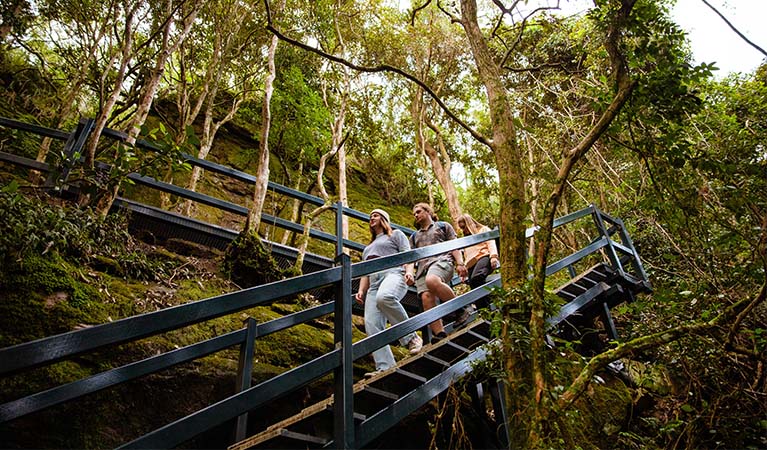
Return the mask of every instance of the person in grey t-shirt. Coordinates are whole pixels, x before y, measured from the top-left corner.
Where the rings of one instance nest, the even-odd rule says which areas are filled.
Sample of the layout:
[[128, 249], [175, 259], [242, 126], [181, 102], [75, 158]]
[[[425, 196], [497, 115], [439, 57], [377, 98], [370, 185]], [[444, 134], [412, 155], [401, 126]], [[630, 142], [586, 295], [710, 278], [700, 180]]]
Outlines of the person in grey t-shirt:
[[[365, 330], [369, 336], [385, 330], [387, 321], [394, 325], [409, 318], [400, 302], [407, 291], [407, 282], [412, 282], [414, 273], [410, 270], [399, 265], [361, 278], [358, 291], [354, 297], [357, 302], [364, 305]], [[393, 230], [389, 221], [389, 213], [380, 209], [375, 209], [370, 213], [369, 225], [371, 233], [371, 241], [363, 251], [362, 260], [383, 257], [410, 250], [408, 239], [400, 230]], [[395, 360], [389, 345], [372, 352], [377, 372], [387, 370], [395, 365]], [[399, 339], [402, 345], [407, 345], [411, 354], [416, 354], [421, 350], [423, 342], [418, 334], [412, 333]], [[365, 376], [374, 376], [375, 372], [371, 372]]]
[[[437, 299], [445, 302], [455, 297], [455, 293], [449, 284], [455, 270], [463, 281], [467, 278], [468, 273], [463, 261], [463, 256], [460, 249], [423, 259], [416, 262], [417, 269], [414, 282], [408, 281], [409, 285], [415, 284], [425, 312], [437, 305]], [[413, 208], [414, 219], [418, 229], [410, 238], [412, 248], [420, 248], [457, 238], [454, 228], [447, 222], [436, 221], [436, 217], [431, 206], [426, 203], [418, 203]], [[447, 337], [441, 318], [429, 324], [433, 336], [431, 344]]]

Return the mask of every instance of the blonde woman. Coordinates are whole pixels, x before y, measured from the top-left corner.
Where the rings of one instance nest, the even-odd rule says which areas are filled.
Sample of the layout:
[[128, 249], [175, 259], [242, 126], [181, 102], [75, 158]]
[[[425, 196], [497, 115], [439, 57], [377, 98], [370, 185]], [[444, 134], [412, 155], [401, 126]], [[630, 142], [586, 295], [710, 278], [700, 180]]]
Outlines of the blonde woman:
[[[361, 278], [358, 291], [354, 299], [360, 304], [364, 304], [364, 317], [366, 334], [371, 335], [384, 331], [387, 321], [394, 325], [409, 318], [400, 302], [407, 292], [407, 285], [413, 281], [413, 273], [411, 269], [403, 267], [394, 267]], [[370, 213], [369, 226], [372, 239], [363, 251], [363, 260], [383, 257], [410, 250], [408, 239], [402, 231], [391, 229], [389, 213], [381, 209], [375, 209]], [[391, 349], [388, 345], [372, 352], [377, 371], [365, 374], [372, 377], [377, 372], [387, 370], [395, 365], [395, 360]], [[416, 354], [421, 350], [423, 342], [418, 334], [412, 333], [401, 338], [400, 343], [407, 346], [411, 354]]]
[[[464, 258], [469, 274], [468, 283], [471, 288], [474, 289], [484, 284], [488, 275], [500, 266], [497, 247], [494, 239], [486, 241], [464, 249]], [[462, 214], [458, 220], [458, 225], [465, 236], [484, 233], [491, 231], [489, 227], [478, 222], [470, 214]], [[458, 327], [466, 322], [474, 310], [474, 306], [469, 304], [460, 315], [456, 323]], [[480, 307], [487, 307], [487, 299], [483, 298], [478, 303]]]

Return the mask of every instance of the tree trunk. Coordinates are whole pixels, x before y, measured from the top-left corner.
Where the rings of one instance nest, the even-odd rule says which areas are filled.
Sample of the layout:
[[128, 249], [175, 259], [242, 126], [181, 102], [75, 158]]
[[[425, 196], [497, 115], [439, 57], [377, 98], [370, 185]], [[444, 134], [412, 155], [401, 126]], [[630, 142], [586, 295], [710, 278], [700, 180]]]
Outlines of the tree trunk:
[[[184, 21], [185, 26], [173, 47], [169, 45], [170, 33], [172, 22], [171, 18], [172, 12], [172, 4], [168, 1], [166, 5], [166, 11], [169, 16], [165, 23], [161, 48], [153, 70], [139, 100], [136, 111], [128, 126], [126, 144], [134, 146], [140, 132], [141, 127], [145, 122], [152, 104], [168, 59], [178, 48], [188, 34], [197, 12], [197, 8]], [[111, 186], [98, 201], [96, 209], [103, 216], [107, 214], [119, 192], [122, 176], [113, 181], [116, 186]], [[194, 6], [199, 9], [199, 4]]]
[[[293, 199], [291, 203], [292, 203], [290, 218], [290, 221], [294, 223], [298, 223], [301, 201], [298, 199]], [[296, 191], [300, 191], [301, 187], [301, 174], [303, 174], [303, 154], [305, 150], [301, 149], [299, 157], [299, 166], [297, 170], [298, 174], [295, 185], [293, 187]], [[281, 243], [282, 245], [286, 245], [292, 233], [288, 230], [285, 230], [282, 236]]]
[[[499, 172], [500, 204], [500, 253], [503, 263], [501, 267], [503, 287], [521, 293], [527, 277], [525, 250], [525, 220], [528, 216], [529, 206], [526, 201], [525, 184], [527, 172], [522, 165], [525, 158], [516, 143], [516, 128], [513, 121], [513, 110], [503, 83], [501, 69], [496, 63], [478, 24], [476, 0], [461, 0], [462, 25], [466, 33], [477, 68], [488, 98], [490, 118], [493, 133], [491, 145]], [[501, 337], [507, 380], [507, 401], [512, 411], [522, 411], [526, 400], [510, 393], [519, 388], [523, 375], [518, 368], [520, 360], [513, 350], [515, 344], [507, 329]], [[538, 446], [538, 431], [541, 427], [540, 418], [534, 414], [532, 424], [516, 414], [510, 414], [509, 434], [517, 440], [510, 443], [512, 447]], [[545, 387], [543, 377], [533, 375], [533, 387], [537, 398]], [[502, 311], [504, 323], [511, 321], [508, 311]], [[516, 294], [520, 301], [525, 301], [523, 294]], [[525, 437], [524, 430], [536, 430]], [[540, 355], [530, 355], [530, 359], [540, 359]]]
[[320, 193], [325, 202], [322, 206], [316, 208], [308, 214], [304, 226], [303, 233], [297, 247], [297, 255], [294, 268], [298, 273], [302, 272], [302, 268], [309, 240], [311, 228], [314, 220], [323, 212], [332, 208], [332, 204], [325, 188], [323, 179], [328, 159], [334, 156], [338, 149], [337, 147], [333, 147], [330, 151], [322, 156], [320, 160], [317, 176], [317, 182]]
[[[423, 101], [423, 89], [417, 88], [412, 101], [410, 110], [415, 129], [415, 136], [416, 146], [422, 149], [429, 161], [432, 171], [445, 194], [452, 223], [457, 228], [458, 219], [462, 212], [456, 189], [450, 175], [451, 161], [444, 146], [441, 130], [426, 117], [425, 105]], [[430, 128], [435, 135], [435, 139], [440, 151], [436, 150], [427, 136], [424, 128]], [[434, 199], [430, 198], [431, 205]]]
[[[95, 168], [95, 157], [100, 137], [110, 117], [122, 89], [122, 84], [125, 78], [128, 65], [133, 57], [133, 24], [137, 10], [141, 6], [141, 2], [136, 3], [131, 10], [127, 10], [122, 43], [120, 51], [120, 62], [112, 88], [102, 105], [97, 116], [92, 134], [86, 144], [85, 155], [85, 168], [93, 174]], [[106, 215], [112, 203], [100, 202], [96, 211], [102, 216]], [[87, 204], [92, 201], [87, 194], [80, 193], [79, 204]], [[101, 78], [106, 79], [113, 64], [108, 64]], [[101, 193], [105, 195], [112, 195], [108, 180], [107, 186]], [[94, 186], [98, 190], [102, 190], [101, 186]]]
[[167, 63], [170, 56], [176, 53], [188, 35], [202, 4], [197, 2], [192, 4], [193, 8], [183, 19], [183, 27], [181, 31], [176, 37], [176, 41], [171, 46], [170, 39], [174, 23], [172, 19], [174, 12], [173, 1], [165, 0], [165, 9], [166, 17], [163, 22], [162, 41], [154, 66], [137, 105], [137, 109], [127, 127], [127, 131], [132, 143], [134, 143], [140, 132], [141, 127], [145, 122], [150, 110]]
[[531, 355], [536, 389], [535, 418], [542, 424], [546, 417], [546, 410], [541, 402], [545, 393], [543, 352], [545, 351], [545, 322], [544, 311], [546, 264], [551, 245], [553, 230], [553, 223], [570, 174], [574, 166], [586, 153], [606, 130], [630, 96], [635, 84], [629, 77], [627, 66], [619, 50], [618, 45], [622, 29], [629, 15], [634, 2], [629, 1], [624, 3], [609, 27], [605, 42], [605, 46], [610, 57], [616, 93], [611, 102], [595, 124], [578, 144], [567, 152], [561, 164], [552, 190], [544, 205], [544, 209], [534, 256], [534, 279], [532, 289], [532, 310], [530, 326], [530, 333], [532, 350]]
[[[187, 128], [192, 126], [206, 102], [211, 91], [216, 92], [217, 90], [211, 88], [211, 84], [218, 79], [216, 75], [221, 71], [221, 59], [223, 51], [221, 36], [217, 34], [215, 40], [212, 56], [206, 67], [198, 95], [193, 103], [192, 98], [194, 94], [189, 88], [196, 83], [189, 81], [195, 71], [187, 71], [187, 64], [186, 52], [182, 44], [178, 53], [178, 76], [176, 82], [177, 97], [176, 104], [178, 115], [177, 128], [174, 143], [179, 146], [187, 140]], [[166, 209], [170, 208], [170, 194], [161, 192], [161, 208]], [[169, 167], [164, 177], [163, 181], [171, 183], [173, 178], [173, 168]]]
[[[203, 136], [198, 154], [198, 158], [205, 159], [208, 155], [211, 149], [217, 133], [221, 126], [231, 121], [237, 112], [243, 100], [243, 96], [235, 98], [226, 116], [216, 123], [213, 116], [214, 112], [213, 103], [212, 103], [215, 98], [215, 92], [209, 98], [209, 102], [207, 108], [204, 123]], [[195, 165], [186, 188], [195, 192], [197, 183], [203, 174], [203, 170]], [[192, 200], [187, 200], [183, 206], [183, 214], [188, 216], [191, 215], [192, 205]]]
[[[254, 188], [253, 201], [245, 226], [245, 231], [257, 233], [260, 226], [262, 213], [268, 187], [270, 169], [269, 164], [269, 136], [271, 124], [271, 99], [274, 89], [273, 84], [276, 77], [275, 55], [279, 39], [273, 35], [268, 51], [268, 72], [264, 84], [264, 96], [262, 106], [262, 125], [259, 146], [258, 171]], [[279, 14], [285, 6], [285, 0], [281, 0], [274, 13]]]
[[[341, 94], [339, 110], [331, 126], [332, 138], [331, 142], [332, 148], [332, 152], [338, 155], [338, 175], [339, 179], [338, 188], [338, 192], [339, 200], [344, 207], [348, 207], [348, 202], [346, 168], [346, 159], [345, 140], [343, 135], [348, 101], [348, 93], [350, 88], [349, 79], [349, 75], [344, 68], [344, 90]], [[342, 223], [341, 238], [348, 239], [348, 218], [343, 216]], [[326, 193], [324, 197], [326, 201], [330, 200]], [[345, 253], [349, 252], [344, 248]]]
[[[76, 104], [75, 100], [80, 93], [85, 82], [89, 75], [88, 70], [92, 65], [96, 58], [96, 54], [110, 24], [108, 18], [101, 18], [93, 35], [87, 35], [88, 39], [83, 39], [84, 51], [81, 58], [75, 61], [75, 66], [80, 69], [76, 71], [76, 75], [70, 78], [68, 85], [64, 87], [64, 97], [59, 105], [59, 110], [56, 114], [56, 118], [53, 124], [53, 128], [60, 128], [70, 117], [75, 108]], [[40, 148], [36, 157], [37, 161], [44, 162], [50, 149], [52, 139], [47, 137], [42, 140]], [[33, 179], [38, 179], [40, 174], [36, 171], [32, 171], [32, 175]], [[88, 31], [83, 31], [81, 35], [86, 35]], [[115, 3], [114, 8], [118, 7]], [[89, 45], [85, 43], [89, 41]]]

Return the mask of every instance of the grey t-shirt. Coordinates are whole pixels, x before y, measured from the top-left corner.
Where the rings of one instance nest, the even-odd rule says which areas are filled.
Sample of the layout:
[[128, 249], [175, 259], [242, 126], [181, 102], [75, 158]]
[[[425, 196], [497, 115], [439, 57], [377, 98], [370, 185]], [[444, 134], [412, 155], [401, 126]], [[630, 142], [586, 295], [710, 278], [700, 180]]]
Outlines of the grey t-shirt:
[[[413, 248], [419, 248], [458, 238], [457, 235], [451, 224], [443, 221], [436, 221], [425, 229], [419, 229], [411, 236], [410, 241]], [[454, 259], [451, 252], [446, 253], [423, 259], [416, 262], [417, 269], [415, 276], [416, 279], [423, 275], [434, 262], [441, 260], [446, 260], [453, 263]]]
[[389, 236], [382, 232], [377, 235], [373, 242], [372, 242], [363, 250], [362, 259], [366, 260], [379, 257], [383, 257], [410, 250], [409, 241], [402, 231], [395, 229], [390, 236]]

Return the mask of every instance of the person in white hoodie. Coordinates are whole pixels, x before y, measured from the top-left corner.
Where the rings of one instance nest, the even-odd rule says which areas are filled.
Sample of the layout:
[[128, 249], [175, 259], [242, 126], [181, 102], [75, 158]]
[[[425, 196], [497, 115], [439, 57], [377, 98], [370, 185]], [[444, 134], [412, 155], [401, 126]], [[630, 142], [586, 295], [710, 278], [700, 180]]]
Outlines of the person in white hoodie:
[[[355, 298], [357, 302], [364, 305], [364, 317], [366, 334], [372, 335], [385, 329], [387, 323], [396, 324], [408, 319], [407, 313], [400, 302], [407, 292], [408, 283], [412, 283], [414, 273], [406, 265], [388, 269], [362, 277]], [[383, 257], [410, 250], [408, 239], [401, 230], [391, 229], [389, 213], [381, 209], [375, 209], [370, 213], [369, 226], [372, 239], [363, 251], [362, 260]], [[372, 376], [381, 371], [387, 370], [396, 364], [391, 348], [387, 345], [373, 352], [377, 372], [369, 372], [365, 376]], [[400, 343], [407, 346], [411, 354], [416, 354], [421, 350], [423, 342], [420, 336], [414, 332], [401, 338]]]

